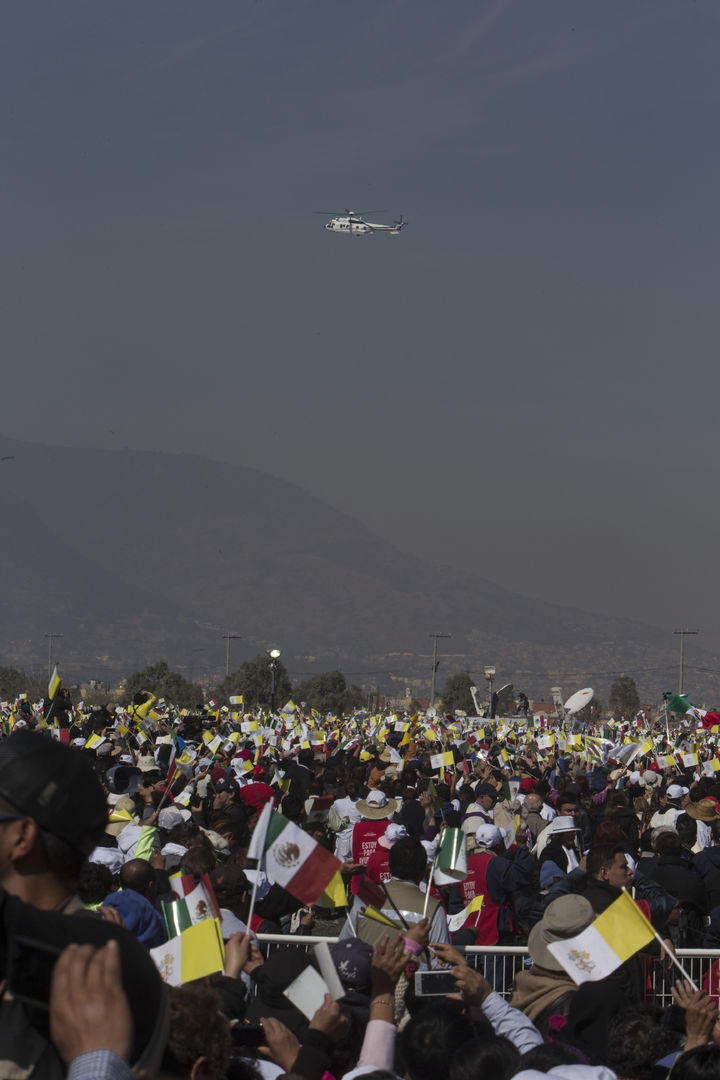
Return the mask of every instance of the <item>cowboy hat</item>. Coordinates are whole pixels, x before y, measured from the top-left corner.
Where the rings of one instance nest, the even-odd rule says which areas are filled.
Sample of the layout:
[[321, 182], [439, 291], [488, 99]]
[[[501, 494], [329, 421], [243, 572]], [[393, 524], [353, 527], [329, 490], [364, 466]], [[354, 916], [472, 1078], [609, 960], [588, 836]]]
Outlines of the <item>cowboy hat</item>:
[[560, 972], [565, 970], [549, 949], [549, 945], [555, 942], [572, 938], [588, 927], [594, 920], [595, 914], [591, 904], [585, 897], [575, 894], [562, 896], [550, 903], [544, 912], [542, 918], [530, 931], [528, 939], [528, 951], [534, 964], [547, 970]]
[[399, 807], [398, 801], [394, 799], [389, 799], [382, 790], [376, 789], [369, 792], [366, 798], [357, 802], [356, 807], [359, 813], [365, 818], [372, 820], [379, 820], [390, 817]]
[[696, 802], [690, 802], [685, 808], [684, 812], [693, 819], [705, 822], [710, 822], [720, 819], [720, 814], [715, 799], [711, 798], [703, 798]]

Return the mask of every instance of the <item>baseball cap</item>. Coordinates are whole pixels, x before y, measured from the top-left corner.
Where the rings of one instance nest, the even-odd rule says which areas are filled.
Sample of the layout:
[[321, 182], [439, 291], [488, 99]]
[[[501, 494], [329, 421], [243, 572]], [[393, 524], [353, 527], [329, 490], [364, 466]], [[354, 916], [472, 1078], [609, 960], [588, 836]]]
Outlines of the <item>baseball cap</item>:
[[352, 937], [337, 942], [330, 946], [330, 952], [344, 990], [357, 991], [369, 994], [371, 987], [373, 949], [370, 944], [356, 937]]
[[689, 793], [689, 788], [676, 784], [668, 786], [666, 794], [668, 799], [674, 800], [682, 798]]
[[476, 830], [475, 837], [476, 844], [488, 847], [493, 847], [499, 845], [503, 839], [501, 831], [497, 826], [490, 824], [483, 824]]
[[0, 744], [0, 795], [21, 813], [33, 818], [42, 829], [58, 837], [80, 852], [90, 854], [104, 830], [108, 819], [106, 800], [102, 787], [86, 755], [63, 744], [57, 740], [31, 731], [15, 733]]

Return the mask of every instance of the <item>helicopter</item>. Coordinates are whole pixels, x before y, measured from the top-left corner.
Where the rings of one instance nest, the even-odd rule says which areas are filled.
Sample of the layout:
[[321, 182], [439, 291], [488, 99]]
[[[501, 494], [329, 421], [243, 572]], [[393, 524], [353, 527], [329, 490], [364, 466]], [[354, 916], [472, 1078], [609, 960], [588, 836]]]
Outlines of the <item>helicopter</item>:
[[402, 216], [391, 224], [374, 223], [365, 220], [365, 215], [379, 212], [371, 211], [358, 212], [346, 207], [343, 212], [334, 212], [318, 211], [314, 213], [326, 215], [330, 214], [334, 216], [324, 226], [325, 230], [333, 231], [344, 235], [361, 236], [371, 235], [376, 232], [385, 232], [396, 236], [407, 223]]

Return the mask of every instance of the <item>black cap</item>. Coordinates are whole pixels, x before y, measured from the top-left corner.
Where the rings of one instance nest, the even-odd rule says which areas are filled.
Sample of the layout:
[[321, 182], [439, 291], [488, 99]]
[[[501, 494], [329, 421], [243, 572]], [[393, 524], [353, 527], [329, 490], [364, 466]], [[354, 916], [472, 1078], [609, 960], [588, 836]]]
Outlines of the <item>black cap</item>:
[[33, 818], [42, 829], [60, 838], [82, 853], [89, 854], [103, 833], [108, 817], [105, 794], [88, 758], [79, 750], [66, 746], [53, 738], [29, 731], [14, 734], [0, 743], [0, 795], [21, 813]]
[[484, 782], [477, 785], [474, 790], [475, 797], [491, 796], [499, 800], [500, 792], [494, 786], [486, 782]]

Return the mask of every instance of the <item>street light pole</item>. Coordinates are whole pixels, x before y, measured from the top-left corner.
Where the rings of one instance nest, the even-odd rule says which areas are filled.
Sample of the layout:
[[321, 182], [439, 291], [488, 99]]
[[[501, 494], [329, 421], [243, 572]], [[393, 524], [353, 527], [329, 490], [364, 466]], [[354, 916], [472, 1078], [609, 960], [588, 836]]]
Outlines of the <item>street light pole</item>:
[[494, 718], [493, 697], [493, 684], [496, 671], [495, 666], [484, 666], [484, 676], [488, 682], [489, 692], [489, 718]]
[[684, 639], [686, 635], [695, 635], [699, 634], [699, 630], [685, 629], [677, 629], [673, 631], [673, 635], [679, 635], [680, 639], [679, 683], [678, 693], [682, 694], [684, 686]]
[[54, 640], [62, 638], [64, 635], [57, 633], [51, 633], [43, 635], [48, 641], [48, 679], [50, 679], [52, 675], [53, 665], [53, 644]]
[[433, 653], [432, 676], [431, 680], [430, 707], [434, 706], [436, 687], [436, 676], [438, 665], [438, 661], [437, 657], [438, 651], [437, 639], [450, 639], [452, 635], [443, 633], [432, 633], [427, 635], [434, 640]]
[[271, 700], [270, 704], [271, 710], [271, 714], [274, 714], [276, 701], [276, 673], [278, 660], [281, 654], [277, 647], [269, 651], [269, 663], [271, 675]]
[[240, 635], [228, 632], [222, 636], [226, 641], [226, 679], [230, 673], [230, 640], [238, 640], [242, 637]]

